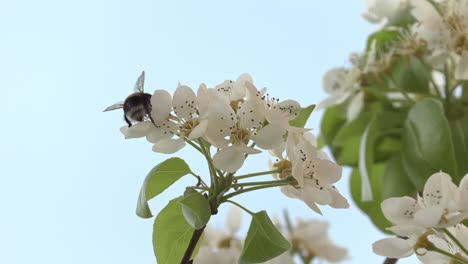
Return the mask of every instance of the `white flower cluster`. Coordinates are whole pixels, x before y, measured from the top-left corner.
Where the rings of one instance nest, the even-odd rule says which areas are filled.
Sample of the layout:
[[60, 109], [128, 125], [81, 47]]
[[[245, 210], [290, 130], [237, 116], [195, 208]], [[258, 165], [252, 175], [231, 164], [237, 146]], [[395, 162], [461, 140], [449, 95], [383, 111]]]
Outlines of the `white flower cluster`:
[[[347, 250], [334, 244], [328, 235], [329, 224], [323, 221], [311, 220], [304, 221], [298, 219], [297, 224], [287, 231], [277, 221], [276, 225], [288, 239], [292, 245], [291, 250], [265, 263], [270, 264], [295, 264], [294, 255], [298, 254], [303, 258], [308, 260], [317, 259], [324, 260], [328, 262], [335, 263], [348, 259]], [[198, 254], [194, 260], [194, 264], [237, 264], [242, 252], [243, 240], [236, 235], [242, 224], [242, 211], [237, 207], [231, 207], [226, 219], [226, 224], [229, 232], [209, 226], [205, 229], [205, 237], [199, 250]]]
[[231, 173], [237, 171], [243, 164], [246, 154], [255, 154], [260, 153], [262, 149], [267, 150], [274, 149], [283, 143], [285, 132], [300, 133], [309, 130], [290, 126], [289, 121], [295, 119], [301, 111], [300, 103], [292, 100], [280, 101], [267, 95], [265, 88], [260, 91], [254, 86], [251, 76], [247, 74], [243, 74], [235, 81], [228, 80], [212, 88], [207, 88], [205, 84], [201, 84], [196, 94], [190, 87], [179, 84], [172, 97], [166, 90], [156, 90], [151, 98], [152, 111], [151, 116], [154, 121], [154, 126], [150, 120], [137, 123], [131, 127], [125, 126], [120, 129], [126, 138], [146, 137], [149, 142], [153, 143], [153, 151], [168, 154], [176, 152], [185, 146], [186, 141], [202, 138], [206, 140], [218, 150], [212, 159], [216, 168]]
[[306, 133], [309, 129], [291, 126], [289, 122], [297, 117], [301, 110], [300, 104], [293, 100], [280, 101], [267, 95], [265, 88], [259, 91], [254, 85], [250, 75], [244, 73], [235, 81], [225, 81], [211, 89], [201, 84], [196, 94], [190, 87], [179, 84], [172, 97], [166, 90], [156, 90], [151, 98], [152, 109], [151, 114], [152, 119], [121, 128], [121, 132], [128, 138], [144, 137], [153, 144], [153, 151], [170, 154], [180, 150], [188, 142], [202, 138], [215, 147], [217, 151], [212, 158], [215, 168], [232, 174], [241, 168], [247, 155], [260, 153], [261, 149], [270, 151], [279, 159], [271, 166], [282, 173], [274, 177], [284, 179], [288, 177], [296, 179], [287, 186], [282, 186], [282, 190], [287, 196], [304, 200], [310, 208], [320, 213], [318, 205], [329, 205], [335, 208], [348, 208], [349, 204], [333, 185], [341, 178], [342, 168], [331, 161], [325, 153], [316, 149], [312, 134]]
[[[422, 196], [418, 195], [417, 200], [411, 197], [389, 198], [382, 202], [381, 206], [384, 216], [395, 225], [387, 229], [399, 236], [395, 238], [386, 238], [373, 243], [373, 249], [376, 254], [393, 258], [399, 258], [411, 256], [414, 252], [423, 263], [451, 263], [449, 257], [434, 251], [428, 244], [432, 243], [437, 248], [468, 259], [468, 255], [461, 248], [468, 248], [468, 228], [460, 223], [468, 217], [468, 174], [463, 178], [458, 188], [452, 181], [450, 175], [440, 172], [432, 175], [426, 182]], [[461, 246], [454, 242], [454, 238], [461, 242]]]
[[349, 208], [348, 202], [338, 191], [334, 185], [341, 178], [342, 172], [342, 168], [338, 165], [330, 160], [326, 153], [316, 149], [315, 137], [309, 132], [304, 134], [291, 134], [285, 143], [270, 152], [277, 157], [276, 163], [269, 162], [272, 169], [279, 169], [281, 173], [273, 174], [276, 179], [282, 179], [292, 175], [296, 182], [286, 186], [281, 186], [280, 189], [286, 196], [303, 200], [311, 209], [320, 214], [322, 213], [317, 205], [329, 205], [334, 208]]
[[468, 1], [464, 0], [445, 0], [437, 2], [437, 6], [427, 0], [410, 0], [411, 4], [413, 5], [412, 14], [419, 23], [413, 26], [412, 31], [420, 38], [424, 40], [431, 54], [428, 60], [435, 68], [442, 68], [447, 61], [451, 62], [451, 66], [455, 68], [455, 78], [458, 80], [468, 80]]
[[[360, 53], [353, 53], [350, 57], [351, 67], [337, 67], [330, 70], [323, 76], [323, 89], [330, 96], [320, 103], [316, 109], [327, 108], [347, 102], [347, 117], [348, 121], [355, 119], [364, 107], [364, 96], [362, 76], [371, 72], [378, 79], [379, 74], [388, 72], [392, 65], [404, 58], [408, 63], [413, 55], [422, 62], [433, 69], [436, 73], [446, 71], [450, 75], [445, 77], [451, 82], [468, 80], [468, 1], [464, 0], [365, 0], [368, 12], [363, 15], [368, 21], [377, 23], [385, 19], [392, 19], [404, 8], [410, 7], [411, 14], [416, 21], [407, 28], [392, 26], [382, 28], [399, 36], [377, 46], [377, 41], [371, 38], [367, 51]], [[405, 98], [399, 90], [385, 94], [391, 101]], [[409, 93], [405, 95], [412, 98], [417, 95]], [[432, 83], [437, 83], [434, 79]]]

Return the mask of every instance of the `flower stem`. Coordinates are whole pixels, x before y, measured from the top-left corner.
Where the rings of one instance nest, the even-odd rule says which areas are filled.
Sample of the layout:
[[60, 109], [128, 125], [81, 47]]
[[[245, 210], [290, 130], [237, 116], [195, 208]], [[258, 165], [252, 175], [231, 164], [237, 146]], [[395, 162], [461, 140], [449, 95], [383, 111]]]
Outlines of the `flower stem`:
[[253, 182], [243, 183], [233, 184], [232, 187], [238, 187], [251, 186], [262, 185], [266, 185], [280, 183], [288, 183], [290, 179], [289, 177], [282, 180], [267, 181], [263, 181]]
[[241, 205], [231, 200], [227, 200], [225, 201], [233, 204], [237, 206], [245, 211], [251, 215], [255, 214], [254, 213]]
[[234, 177], [235, 180], [239, 180], [240, 179], [252, 177], [264, 175], [276, 173], [278, 173], [281, 171], [279, 170], [269, 170], [271, 171], [267, 171], [261, 172], [248, 174], [237, 176]]
[[446, 256], [447, 256], [453, 259], [462, 264], [468, 264], [468, 261], [465, 259], [458, 256], [452, 254], [448, 252], [435, 247], [434, 247], [430, 249], [430, 251], [434, 251]]
[[200, 147], [199, 147], [191, 141], [190, 140], [186, 140], [186, 142], [201, 153], [204, 154], [204, 153]]
[[207, 161], [209, 167], [210, 173], [211, 183], [216, 190], [218, 183], [216, 174], [216, 170], [213, 163], [211, 156], [208, 153], [204, 145], [202, 140], [198, 139], [198, 143], [200, 144], [201, 150]]
[[468, 251], [461, 243], [448, 229], [444, 228], [443, 231], [451, 240], [455, 242], [455, 243], [465, 254], [466, 255], [468, 256]]
[[282, 186], [288, 184], [285, 182], [280, 183], [267, 185], [265, 185], [257, 186], [245, 189], [240, 190], [236, 192], [231, 193], [223, 197], [224, 202], [225, 201], [230, 198], [240, 194], [252, 191], [269, 188], [274, 187]]

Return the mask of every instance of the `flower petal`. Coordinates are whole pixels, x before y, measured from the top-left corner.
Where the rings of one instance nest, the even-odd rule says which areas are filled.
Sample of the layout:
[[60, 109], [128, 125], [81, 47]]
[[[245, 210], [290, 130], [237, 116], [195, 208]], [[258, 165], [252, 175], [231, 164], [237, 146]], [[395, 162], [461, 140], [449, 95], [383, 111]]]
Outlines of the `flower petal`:
[[453, 183], [451, 178], [448, 174], [441, 172], [431, 175], [427, 181], [424, 187], [423, 194], [424, 203], [426, 207], [437, 205], [446, 208], [448, 208], [455, 199], [459, 197], [458, 191], [458, 187]]
[[269, 124], [261, 129], [261, 130], [254, 135], [252, 137], [253, 141], [255, 142], [257, 146], [263, 149], [273, 149], [278, 147], [284, 142], [283, 137], [286, 131], [284, 128], [279, 125], [271, 124]]
[[213, 158], [213, 162], [216, 168], [231, 173], [237, 172], [236, 171], [241, 168], [244, 162], [245, 158], [244, 153], [240, 152], [233, 147], [227, 147], [222, 149], [215, 154]]
[[151, 98], [151, 104], [152, 106], [151, 115], [154, 121], [157, 122], [164, 121], [169, 115], [172, 109], [172, 98], [170, 94], [166, 91], [164, 90], [156, 90]]
[[208, 125], [208, 120], [201, 120], [199, 124], [192, 130], [188, 137], [189, 140], [196, 139], [203, 136], [205, 133], [207, 129]]
[[239, 105], [239, 109], [237, 110], [237, 114], [239, 118], [239, 123], [241, 128], [249, 129], [252, 128], [256, 128], [262, 126], [265, 120], [265, 110], [263, 106], [263, 101], [259, 100], [247, 100]]
[[198, 106], [198, 100], [194, 92], [189, 86], [179, 85], [174, 93], [172, 105], [173, 105], [174, 112], [179, 118], [186, 119], [190, 119], [196, 114]]
[[468, 80], [468, 51], [464, 51], [460, 58], [460, 59], [455, 71], [455, 78], [459, 80]]
[[399, 197], [395, 198], [395, 197], [384, 200], [381, 204], [381, 208], [384, 215], [388, 220], [395, 224], [401, 224], [410, 223], [413, 221], [414, 215], [420, 208], [416, 200], [410, 197], [404, 196], [406, 197]]
[[445, 209], [440, 206], [430, 206], [432, 207], [423, 208], [419, 210], [419, 211], [415, 213], [414, 218], [415, 223], [427, 228], [432, 227], [436, 227], [439, 223], [443, 214], [444, 214], [444, 210]]
[[349, 208], [350, 206], [346, 198], [345, 198], [334, 188], [330, 188], [329, 191], [330, 192], [332, 196], [332, 200], [330, 204], [331, 207], [336, 208]]
[[165, 139], [157, 141], [153, 146], [152, 151], [157, 152], [165, 154], [171, 154], [176, 152], [181, 149], [185, 146], [185, 142], [183, 138], [179, 138], [175, 139], [169, 138], [171, 139]]
[[407, 257], [413, 254], [414, 252], [412, 248], [413, 245], [407, 240], [399, 238], [395, 238], [387, 238], [374, 242], [372, 246], [374, 253], [381, 256], [385, 256], [391, 258], [402, 258]]
[[154, 126], [150, 121], [145, 121], [143, 122], [138, 122], [134, 124], [130, 127], [126, 126], [121, 127], [120, 130], [124, 135], [126, 139], [143, 137], [147, 135], [151, 127], [155, 127]]
[[228, 212], [226, 220], [227, 224], [227, 226], [231, 234], [232, 235], [236, 233], [240, 228], [242, 224], [242, 211], [239, 207], [235, 206], [231, 206]]
[[363, 108], [364, 106], [364, 92], [360, 91], [362, 92], [359, 92], [355, 95], [352, 98], [349, 103], [347, 111], [347, 120], [350, 121], [354, 120], [359, 114]]
[[461, 181], [459, 185], [459, 196], [460, 194], [459, 202], [459, 206], [461, 210], [468, 211], [468, 174], [466, 174]]
[[341, 179], [342, 173], [342, 167], [335, 163], [329, 160], [324, 160], [317, 158], [314, 167], [315, 165], [315, 172], [314, 177], [320, 181], [321, 183], [332, 184], [336, 183], [337, 181]]
[[421, 233], [422, 232], [424, 228], [420, 226], [412, 224], [400, 224], [402, 225], [397, 225], [387, 228], [387, 230], [394, 232], [396, 235], [404, 237], [408, 237], [413, 235], [417, 235]]
[[331, 203], [333, 198], [331, 193], [325, 188], [321, 186], [317, 188], [317, 187], [313, 186], [313, 183], [305, 183], [304, 187], [302, 188], [301, 199], [305, 201], [312, 201], [320, 205], [327, 205]]

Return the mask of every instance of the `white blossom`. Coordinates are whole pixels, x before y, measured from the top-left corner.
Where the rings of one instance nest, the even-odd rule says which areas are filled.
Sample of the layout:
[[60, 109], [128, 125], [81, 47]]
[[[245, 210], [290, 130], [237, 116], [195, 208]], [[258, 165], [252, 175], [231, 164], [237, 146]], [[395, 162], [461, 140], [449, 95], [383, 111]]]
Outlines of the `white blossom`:
[[362, 16], [368, 21], [372, 23], [379, 23], [385, 18], [391, 19], [399, 9], [403, 7], [407, 4], [408, 0], [366, 0], [367, 13], [363, 13]]
[[280, 174], [272, 175], [277, 178], [284, 178], [290, 175], [297, 181], [291, 185], [281, 186], [280, 189], [286, 196], [303, 200], [311, 209], [320, 214], [322, 213], [317, 205], [329, 205], [334, 208], [348, 208], [349, 205], [347, 201], [338, 191], [333, 184], [341, 178], [342, 168], [330, 160], [324, 152], [318, 151], [312, 143], [313, 141], [312, 137], [299, 134], [289, 134], [286, 145], [286, 158], [281, 154], [277, 156], [279, 161], [270, 165], [274, 168], [283, 170]]
[[333, 263], [342, 261], [348, 259], [347, 249], [335, 245], [328, 235], [329, 224], [325, 221], [311, 220], [304, 221], [299, 219], [296, 224], [292, 229], [291, 239], [293, 246], [297, 248], [305, 255], [311, 257], [325, 260]]

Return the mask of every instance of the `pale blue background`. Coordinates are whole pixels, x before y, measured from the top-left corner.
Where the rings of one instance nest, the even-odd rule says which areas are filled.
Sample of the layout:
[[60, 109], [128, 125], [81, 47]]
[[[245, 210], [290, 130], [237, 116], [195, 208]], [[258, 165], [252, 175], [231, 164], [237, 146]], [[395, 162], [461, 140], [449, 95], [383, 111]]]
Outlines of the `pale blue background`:
[[[1, 1], [0, 8], [0, 85], [2, 102], [0, 108], [2, 114], [0, 136], [0, 263], [12, 264], [19, 263], [155, 263], [151, 241], [152, 221], [138, 218], [134, 212], [139, 189], [147, 172], [156, 164], [168, 157], [151, 152], [151, 145], [143, 140], [124, 140], [118, 129], [124, 124], [121, 111], [102, 113], [103, 109], [114, 102], [122, 100], [132, 91], [133, 84], [142, 70], [146, 70], [146, 90], [166, 89], [172, 92], [179, 81], [196, 88], [203, 81], [212, 86], [226, 79], [233, 79], [243, 72], [250, 72], [259, 87], [267, 86], [271, 94], [282, 99], [295, 98], [305, 105], [317, 103], [326, 97], [321, 88], [321, 77], [328, 68], [347, 64], [348, 53], [362, 49], [366, 36], [376, 27], [365, 22], [359, 15], [365, 8], [362, 0], [289, 1], [29, 1]], [[352, 258], [348, 263], [380, 263], [383, 259], [372, 254], [370, 247], [372, 242], [383, 237], [354, 205], [348, 210], [324, 209], [324, 217], [320, 217], [298, 200], [288, 199], [276, 189], [243, 196], [237, 200], [253, 210], [267, 209], [271, 215], [278, 214], [286, 207], [294, 217], [325, 219], [331, 222], [331, 235], [338, 244], [348, 247]], [[170, 199], [178, 195], [192, 178], [180, 182], [151, 203], [154, 212], [158, 212]], [[194, 152], [188, 149], [176, 154], [187, 159], [193, 170], [201, 174], [206, 169]], [[250, 161], [244, 171], [251, 172], [266, 169], [266, 154]], [[315, 112], [308, 125], [317, 131], [322, 112]], [[349, 199], [347, 170], [339, 187]], [[227, 206], [212, 220], [217, 226], [222, 226]]]

